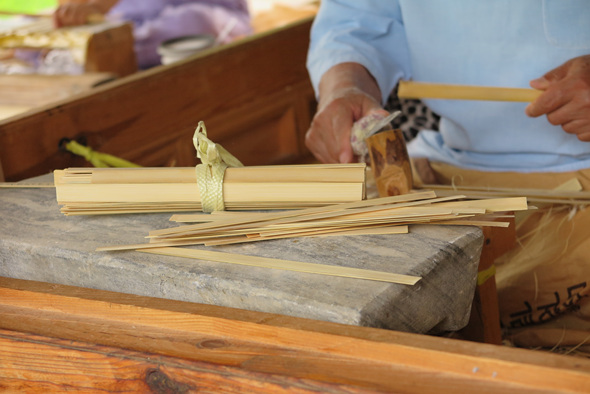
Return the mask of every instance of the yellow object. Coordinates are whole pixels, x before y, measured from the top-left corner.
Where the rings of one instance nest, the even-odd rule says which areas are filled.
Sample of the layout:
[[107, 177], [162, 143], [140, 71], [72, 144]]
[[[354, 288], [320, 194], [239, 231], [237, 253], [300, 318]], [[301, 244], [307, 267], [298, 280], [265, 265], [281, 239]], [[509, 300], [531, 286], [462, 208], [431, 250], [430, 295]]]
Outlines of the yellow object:
[[141, 167], [141, 166], [120, 158], [108, 154], [95, 151], [91, 148], [80, 144], [75, 141], [70, 141], [64, 145], [65, 149], [70, 152], [83, 157], [95, 167]]
[[197, 156], [203, 163], [196, 166], [196, 175], [203, 212], [223, 211], [225, 208], [223, 196], [223, 182], [225, 169], [229, 167], [243, 167], [243, 164], [220, 145], [214, 143], [208, 139], [205, 125], [203, 121], [200, 121], [194, 134], [193, 141], [197, 152]]
[[446, 99], [473, 100], [496, 101], [532, 102], [543, 92], [538, 90], [521, 88], [486, 87], [480, 86], [458, 85], [442, 84], [426, 83], [407, 81], [400, 81], [398, 91], [399, 98], [419, 99], [423, 98]]
[[481, 286], [483, 284], [489, 279], [494, 276], [495, 276], [496, 272], [496, 268], [495, 265], [491, 265], [490, 267], [484, 270], [479, 272], [477, 278], [477, 285]]

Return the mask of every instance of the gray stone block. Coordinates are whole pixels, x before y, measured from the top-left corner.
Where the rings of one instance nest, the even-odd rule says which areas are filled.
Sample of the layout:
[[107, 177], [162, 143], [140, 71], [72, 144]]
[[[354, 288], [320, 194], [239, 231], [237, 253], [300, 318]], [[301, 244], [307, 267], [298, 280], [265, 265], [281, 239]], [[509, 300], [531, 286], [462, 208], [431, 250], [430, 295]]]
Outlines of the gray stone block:
[[[409, 234], [395, 235], [301, 238], [260, 242], [211, 248], [220, 251], [316, 263], [346, 266], [421, 276], [421, 280], [413, 286], [268, 269], [132, 252], [95, 252], [99, 246], [146, 242], [144, 238], [150, 230], [174, 226], [169, 220], [170, 214], [150, 214], [68, 217], [59, 212], [54, 189], [0, 189], [0, 276], [54, 283], [267, 312], [348, 324], [376, 327], [419, 333], [435, 333], [460, 329], [467, 323], [476, 282], [478, 262], [484, 236], [478, 227], [418, 225], [411, 226]], [[45, 176], [34, 181], [51, 181], [51, 176]]]

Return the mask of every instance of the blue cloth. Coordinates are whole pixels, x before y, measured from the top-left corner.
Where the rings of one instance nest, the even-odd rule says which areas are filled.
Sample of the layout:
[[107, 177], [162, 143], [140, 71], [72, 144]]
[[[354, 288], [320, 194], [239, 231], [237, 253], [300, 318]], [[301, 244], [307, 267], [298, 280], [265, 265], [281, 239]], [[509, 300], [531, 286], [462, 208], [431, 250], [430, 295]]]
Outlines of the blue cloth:
[[[590, 2], [586, 0], [398, 0], [324, 0], [313, 26], [308, 61], [308, 69], [316, 92], [322, 74], [337, 63], [356, 62], [365, 66], [378, 81], [384, 101], [400, 78], [426, 82], [507, 87], [529, 87], [529, 82], [572, 58], [590, 53]], [[408, 146], [411, 157], [424, 157], [462, 167], [480, 170], [532, 172], [572, 171], [590, 167], [590, 143], [581, 141], [548, 122], [546, 117], [530, 118], [523, 113], [527, 103], [447, 100], [424, 100], [429, 107], [441, 116], [440, 132], [422, 131]]]

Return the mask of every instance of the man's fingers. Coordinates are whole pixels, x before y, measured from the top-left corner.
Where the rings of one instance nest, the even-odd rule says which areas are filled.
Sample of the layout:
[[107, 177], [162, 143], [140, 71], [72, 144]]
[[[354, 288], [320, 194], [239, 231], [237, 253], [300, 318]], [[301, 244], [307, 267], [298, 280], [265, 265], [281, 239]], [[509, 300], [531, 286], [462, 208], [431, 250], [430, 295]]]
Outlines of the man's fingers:
[[583, 119], [576, 119], [561, 125], [562, 129], [568, 133], [572, 134], [576, 134], [578, 138], [582, 141], [588, 141], [588, 136], [590, 136], [590, 124], [587, 120]]
[[353, 119], [350, 112], [346, 112], [345, 107], [341, 107], [337, 115], [332, 118], [332, 125], [333, 140], [336, 145], [334, 148], [335, 158], [337, 162], [346, 163], [352, 162], [354, 157], [352, 150], [350, 138], [350, 134], [353, 122]]
[[544, 92], [534, 101], [527, 106], [524, 113], [531, 117], [537, 117], [554, 111], [566, 104], [569, 100], [567, 94], [563, 88], [552, 89], [550, 88]]
[[570, 61], [567, 62], [552, 70], [546, 73], [542, 78], [543, 79], [549, 83], [555, 82], [561, 80], [567, 76], [568, 72], [569, 69], [571, 65]]
[[542, 77], [530, 81], [530, 87], [534, 89], [541, 90], [545, 90], [550, 86], [551, 82], [544, 77]]

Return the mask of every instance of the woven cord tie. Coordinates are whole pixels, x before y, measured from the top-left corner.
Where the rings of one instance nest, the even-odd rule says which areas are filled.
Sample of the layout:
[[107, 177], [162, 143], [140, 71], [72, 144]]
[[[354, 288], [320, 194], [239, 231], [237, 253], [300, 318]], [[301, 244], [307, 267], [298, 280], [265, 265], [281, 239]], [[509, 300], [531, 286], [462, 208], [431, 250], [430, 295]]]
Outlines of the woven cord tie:
[[200, 121], [194, 134], [193, 141], [197, 152], [197, 156], [203, 163], [196, 166], [196, 176], [203, 212], [223, 211], [225, 207], [223, 196], [223, 182], [225, 169], [229, 167], [243, 167], [243, 164], [220, 145], [214, 143], [207, 138], [206, 128], [204, 122]]

